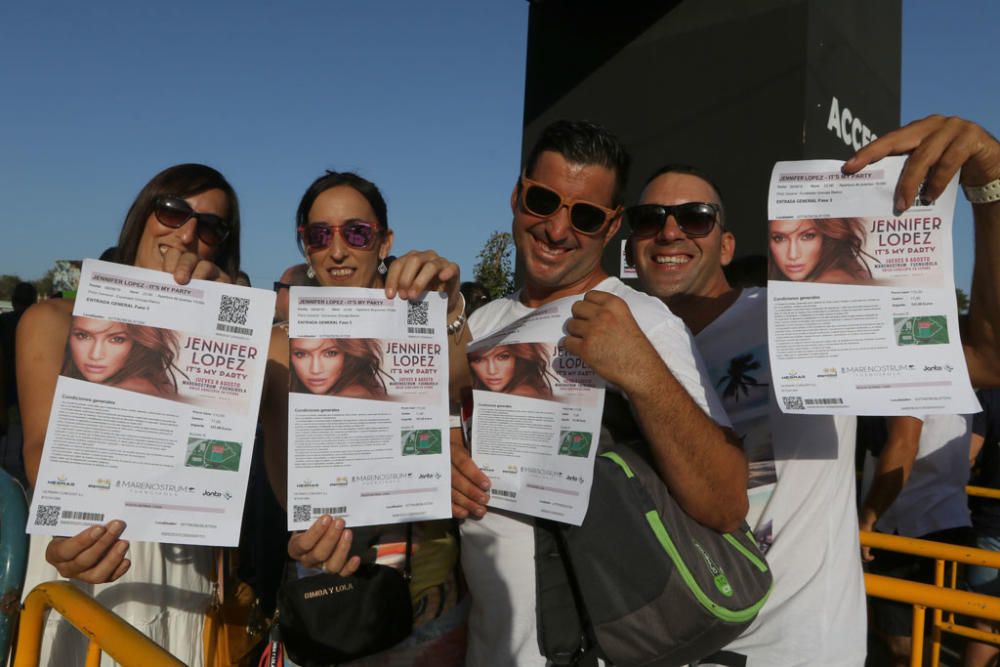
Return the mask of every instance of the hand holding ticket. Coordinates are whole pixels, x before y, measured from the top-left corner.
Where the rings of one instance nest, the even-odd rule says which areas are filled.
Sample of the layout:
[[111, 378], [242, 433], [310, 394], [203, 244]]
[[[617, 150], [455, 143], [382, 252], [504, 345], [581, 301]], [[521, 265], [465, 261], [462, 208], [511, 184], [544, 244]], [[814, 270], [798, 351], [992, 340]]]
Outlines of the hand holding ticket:
[[52, 543], [50, 556], [54, 565], [76, 577], [115, 577], [124, 572], [124, 542], [108, 543], [127, 523], [129, 539], [171, 543], [234, 546], [237, 542], [255, 435], [274, 297], [270, 292], [196, 279], [182, 285], [160, 271], [87, 260], [83, 265], [79, 290], [69, 322], [66, 351], [57, 382], [29, 519], [28, 533], [76, 537]]
[[923, 415], [939, 413], [964, 414], [979, 410], [969, 379], [961, 345], [954, 287], [951, 230], [957, 187], [955, 178], [933, 203], [909, 207], [897, 215], [900, 176], [904, 168], [904, 157], [888, 157], [858, 172], [845, 174], [837, 161], [778, 162], [772, 174], [769, 198], [768, 249], [768, 333], [775, 392], [782, 411], [804, 414]]

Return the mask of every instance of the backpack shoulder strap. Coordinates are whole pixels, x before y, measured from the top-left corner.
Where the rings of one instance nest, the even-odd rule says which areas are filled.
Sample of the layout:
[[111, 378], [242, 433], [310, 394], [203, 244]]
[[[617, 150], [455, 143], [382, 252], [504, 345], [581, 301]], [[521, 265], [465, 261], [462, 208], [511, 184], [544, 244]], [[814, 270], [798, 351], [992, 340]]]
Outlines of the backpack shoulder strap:
[[539, 648], [552, 664], [583, 667], [597, 667], [596, 641], [566, 552], [566, 545], [559, 524], [543, 519], [535, 519], [536, 600], [536, 617]]

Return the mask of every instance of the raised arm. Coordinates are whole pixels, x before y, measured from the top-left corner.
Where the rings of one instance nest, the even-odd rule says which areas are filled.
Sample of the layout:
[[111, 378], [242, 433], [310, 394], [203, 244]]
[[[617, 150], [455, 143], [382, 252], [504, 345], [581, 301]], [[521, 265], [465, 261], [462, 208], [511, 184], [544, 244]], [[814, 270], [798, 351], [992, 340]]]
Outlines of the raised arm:
[[[863, 148], [843, 166], [845, 173], [854, 173], [887, 155], [910, 154], [896, 189], [895, 207], [899, 213], [908, 209], [925, 181], [921, 197], [931, 202], [939, 196], [955, 173], [960, 171], [960, 182], [965, 186], [976, 187], [994, 183], [993, 189], [1000, 194], [1000, 143], [979, 125], [963, 119], [936, 115], [916, 121], [885, 135]], [[972, 205], [975, 228], [975, 260], [968, 328], [963, 344], [972, 383], [978, 387], [1000, 387], [1000, 262], [995, 258], [1000, 257], [1000, 201]]]

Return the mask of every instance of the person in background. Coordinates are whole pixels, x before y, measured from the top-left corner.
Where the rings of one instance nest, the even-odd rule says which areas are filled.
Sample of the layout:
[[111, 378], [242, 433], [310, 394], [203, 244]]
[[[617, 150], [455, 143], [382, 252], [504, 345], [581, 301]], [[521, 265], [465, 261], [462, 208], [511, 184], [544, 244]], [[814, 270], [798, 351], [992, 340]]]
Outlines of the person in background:
[[465, 300], [465, 313], [466, 317], [470, 316], [476, 310], [489, 302], [492, 298], [488, 291], [483, 285], [478, 282], [467, 282], [461, 283], [460, 290]]
[[[887, 439], [880, 451], [866, 453], [862, 485], [863, 499], [859, 513], [860, 529], [964, 546], [972, 546], [974, 541], [965, 488], [969, 478], [969, 467], [971, 415], [929, 415], [920, 419], [913, 417], [895, 417], [887, 420]], [[912, 627], [912, 605], [874, 598], [869, 603], [871, 614], [889, 652], [892, 666], [901, 667], [910, 664]], [[861, 551], [871, 573], [927, 584], [934, 582], [934, 561], [926, 558], [866, 547]]]
[[287, 326], [289, 319], [289, 288], [293, 286], [318, 286], [315, 278], [310, 277], [307, 273], [309, 266], [305, 263], [300, 263], [287, 268], [282, 274], [278, 281], [274, 281], [273, 288], [277, 295], [276, 301], [274, 323]]
[[3, 469], [23, 484], [27, 484], [21, 452], [22, 444], [22, 432], [15, 369], [16, 347], [16, 329], [25, 311], [37, 301], [37, 290], [31, 283], [21, 282], [14, 287], [11, 300], [12, 311], [0, 314], [0, 384], [0, 437], [3, 443], [1, 461]]
[[[983, 411], [973, 416], [970, 452], [970, 463], [975, 464], [974, 475], [970, 484], [1000, 490], [1000, 389], [979, 390], [978, 395]], [[976, 548], [1000, 552], [1000, 500], [970, 496], [970, 504]], [[969, 566], [966, 571], [967, 583], [973, 592], [1000, 597], [1000, 570], [982, 566]], [[991, 667], [997, 664], [1000, 648], [994, 644], [982, 643], [969, 640], [966, 645], [964, 667]], [[974, 627], [982, 631], [1000, 634], [1000, 623], [975, 618], [972, 622]]]

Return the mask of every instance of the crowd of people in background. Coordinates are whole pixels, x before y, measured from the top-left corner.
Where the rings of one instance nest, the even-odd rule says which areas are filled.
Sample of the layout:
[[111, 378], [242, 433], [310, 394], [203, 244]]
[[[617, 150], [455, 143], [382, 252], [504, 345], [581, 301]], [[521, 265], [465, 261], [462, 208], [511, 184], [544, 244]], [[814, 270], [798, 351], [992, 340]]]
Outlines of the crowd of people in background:
[[[730, 360], [751, 355], [760, 385], [768, 385], [766, 279], [864, 285], [873, 276], [857, 219], [800, 220], [770, 224], [768, 259], [739, 259], [721, 187], [696, 165], [670, 164], [644, 175], [638, 202], [624, 200], [631, 169], [628, 152], [611, 131], [588, 121], [558, 121], [545, 129], [508, 187], [521, 288], [512, 295], [490, 295], [481, 285], [461, 281], [458, 265], [430, 250], [395, 256], [386, 200], [375, 183], [353, 172], [326, 171], [307, 187], [292, 221], [304, 262], [288, 268], [272, 285], [278, 296], [241, 541], [240, 576], [253, 585], [265, 609], [272, 609], [287, 558], [303, 573], [318, 570], [349, 575], [359, 568], [361, 550], [393, 555], [410, 531], [414, 545], [410, 590], [414, 612], [414, 632], [399, 645], [352, 665], [546, 665], [537, 634], [533, 519], [490, 506], [490, 479], [475, 465], [461, 427], [451, 433], [453, 520], [356, 529], [327, 514], [302, 533], [286, 533], [288, 391], [368, 398], [385, 396], [377, 341], [324, 339], [288, 342], [288, 289], [297, 285], [374, 288], [391, 298], [411, 298], [429, 289], [446, 293], [451, 396], [456, 407], [470, 387], [531, 397], [552, 395], [546, 355], [528, 344], [497, 347], [466, 361], [464, 346], [557, 299], [578, 296], [563, 343], [630, 403], [659, 475], [686, 514], [721, 533], [737, 528], [747, 514], [751, 469], [769, 466], [776, 478], [773, 495], [752, 530], [774, 573], [774, 590], [753, 625], [727, 649], [703, 659], [699, 665], [863, 665], [869, 629], [862, 567], [917, 580], [929, 577], [915, 560], [860, 550], [859, 528], [1000, 550], [1000, 503], [977, 500], [970, 515], [964, 489], [972, 465], [981, 484], [1000, 488], [999, 386], [1000, 264], [977, 263], [963, 347], [985, 411], [980, 416], [900, 417], [860, 425], [854, 416], [792, 416], [778, 411], [770, 394], [751, 412], [716, 393]], [[31, 487], [36, 479], [57, 377], [61, 374], [156, 396], [177, 392], [172, 360], [177, 344], [158, 330], [72, 316], [72, 299], [38, 299], [29, 284], [14, 289], [13, 312], [0, 315], [5, 470]], [[32, 538], [27, 588], [49, 579], [68, 578], [187, 664], [202, 665], [203, 616], [212, 592], [213, 565], [209, 548], [123, 541], [124, 524], [118, 519], [67, 538]], [[240, 265], [240, 210], [237, 194], [222, 174], [202, 164], [181, 164], [155, 174], [134, 199], [107, 260], [167, 272], [181, 285], [196, 279], [249, 283]], [[911, 154], [897, 191], [900, 212], [918, 195], [934, 199], [956, 172], [972, 188], [1000, 179], [1000, 144], [974, 122], [934, 116], [881, 136], [843, 164], [851, 174], [888, 155]], [[84, 664], [87, 642], [54, 614], [47, 621], [42, 665]], [[872, 604], [874, 627], [897, 664], [906, 664], [911, 648], [908, 610]], [[641, 292], [604, 273], [600, 257], [623, 224]], [[972, 206], [982, 257], [1000, 256], [1000, 202]], [[975, 567], [967, 575], [971, 589], [1000, 595], [998, 571]], [[995, 664], [996, 651], [986, 645], [969, 644], [968, 667]], [[857, 451], [865, 451], [863, 493], [856, 493]]]

